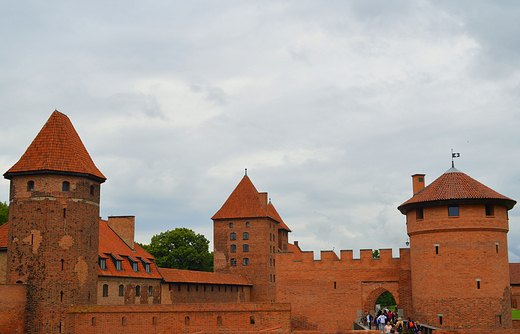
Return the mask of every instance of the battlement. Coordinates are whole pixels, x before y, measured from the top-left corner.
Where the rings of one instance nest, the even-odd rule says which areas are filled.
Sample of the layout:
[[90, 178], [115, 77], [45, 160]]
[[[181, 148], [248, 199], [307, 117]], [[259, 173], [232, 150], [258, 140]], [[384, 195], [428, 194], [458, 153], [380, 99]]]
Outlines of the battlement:
[[313, 251], [301, 251], [301, 257], [295, 257], [295, 252], [280, 252], [276, 254], [279, 265], [289, 264], [296, 265], [299, 263], [303, 265], [309, 264], [316, 265], [337, 265], [344, 266], [344, 265], [377, 267], [381, 266], [386, 267], [393, 267], [397, 266], [404, 267], [408, 267], [410, 262], [410, 250], [406, 248], [399, 249], [399, 257], [393, 258], [392, 249], [383, 249], [379, 250], [380, 258], [373, 258], [373, 250], [369, 249], [360, 249], [360, 258], [354, 258], [353, 250], [341, 250], [339, 258], [333, 250], [324, 250], [320, 251], [320, 259], [316, 260]]

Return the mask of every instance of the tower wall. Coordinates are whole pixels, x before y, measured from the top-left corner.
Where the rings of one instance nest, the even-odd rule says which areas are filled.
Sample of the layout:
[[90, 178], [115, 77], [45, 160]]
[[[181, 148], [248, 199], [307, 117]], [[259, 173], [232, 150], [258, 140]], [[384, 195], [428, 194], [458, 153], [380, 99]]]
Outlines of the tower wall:
[[410, 240], [412, 293], [415, 319], [422, 323], [445, 329], [485, 328], [494, 329], [512, 327], [509, 284], [509, 269], [507, 247], [508, 218], [506, 206], [494, 205], [492, 215], [486, 215], [486, 204], [459, 204], [459, 216], [448, 216], [448, 205], [431, 206], [422, 208], [422, 216], [417, 212], [421, 207], [407, 211], [407, 227]]
[[[254, 218], [250, 219], [242, 218], [237, 219], [223, 219], [214, 220], [214, 272], [238, 274], [245, 276], [250, 280], [253, 285], [251, 292], [251, 302], [274, 302], [276, 297], [275, 256], [277, 244], [277, 223], [268, 218]], [[235, 233], [237, 240], [231, 240], [231, 233]], [[244, 233], [248, 233], [249, 240], [243, 240]], [[244, 252], [244, 245], [249, 245], [249, 251]], [[236, 266], [231, 265], [231, 259], [236, 259]], [[248, 258], [248, 265], [244, 265], [244, 258]], [[232, 252], [232, 245], [236, 246], [236, 252]], [[249, 223], [249, 227], [246, 227], [246, 223]]]
[[[66, 312], [73, 305], [94, 305], [97, 300], [97, 271], [98, 253], [100, 184], [84, 177], [65, 175], [40, 174], [11, 176], [8, 245], [6, 283], [27, 283], [27, 306], [28, 312], [25, 331], [31, 333], [67, 333]], [[65, 180], [70, 184], [68, 191], [62, 191], [62, 185]], [[30, 181], [34, 182], [34, 188], [28, 185]]]

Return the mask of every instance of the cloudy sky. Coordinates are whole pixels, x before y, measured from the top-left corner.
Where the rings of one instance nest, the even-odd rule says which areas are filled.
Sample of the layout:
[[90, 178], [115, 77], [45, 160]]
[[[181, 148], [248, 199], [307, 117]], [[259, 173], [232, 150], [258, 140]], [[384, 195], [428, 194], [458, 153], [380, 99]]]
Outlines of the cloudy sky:
[[[258, 191], [265, 191], [292, 232], [290, 241], [298, 240], [303, 250], [353, 249], [356, 256], [360, 249], [393, 248], [395, 257], [407, 240], [404, 216], [395, 208], [411, 197], [411, 174], [425, 173], [427, 185], [451, 167], [451, 149], [461, 154], [455, 167], [506, 196], [520, 200], [520, 2], [512, 1], [411, 1], [102, 1], [74, 2], [0, 1], [0, 90], [1, 112], [0, 171], [5, 172], [19, 159], [55, 108], [69, 116], [98, 168], [108, 177], [102, 188], [101, 215], [136, 215], [136, 241], [148, 243], [152, 235], [178, 227], [188, 227], [212, 240], [212, 215], [219, 209], [247, 171]], [[509, 253], [511, 262], [520, 262], [520, 206], [510, 211]], [[9, 181], [0, 181], [0, 202], [8, 201]]]

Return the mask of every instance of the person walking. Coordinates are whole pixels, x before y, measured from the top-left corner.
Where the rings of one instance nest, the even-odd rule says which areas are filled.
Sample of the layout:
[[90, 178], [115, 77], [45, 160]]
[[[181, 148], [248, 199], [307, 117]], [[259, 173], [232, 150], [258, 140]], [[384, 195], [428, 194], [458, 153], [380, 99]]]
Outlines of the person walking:
[[368, 313], [365, 318], [367, 323], [368, 328], [371, 329], [371, 325], [373, 321], [374, 317], [369, 313]]

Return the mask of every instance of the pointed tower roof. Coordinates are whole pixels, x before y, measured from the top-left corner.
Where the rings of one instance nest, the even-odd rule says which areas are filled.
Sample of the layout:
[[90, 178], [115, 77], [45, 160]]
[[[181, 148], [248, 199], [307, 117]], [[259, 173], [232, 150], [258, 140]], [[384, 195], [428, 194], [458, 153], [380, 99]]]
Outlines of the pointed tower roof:
[[211, 219], [247, 218], [260, 217], [268, 217], [267, 212], [262, 207], [258, 194], [258, 192], [247, 175], [245, 175], [221, 208]]
[[397, 208], [404, 214], [409, 210], [416, 207], [438, 205], [453, 203], [481, 203], [492, 203], [506, 206], [509, 211], [517, 202], [502, 195], [472, 178], [453, 167], [452, 167], [429, 185], [417, 193], [410, 199]]
[[8, 179], [14, 176], [19, 175], [50, 173], [56, 174], [75, 174], [88, 177], [102, 183], [107, 179], [98, 169], [95, 165], [68, 117], [65, 115], [55, 110], [18, 162], [7, 171], [3, 176]]
[[291, 232], [291, 231], [286, 224], [285, 224], [275, 208], [273, 204], [269, 203], [268, 206], [268, 216], [279, 223], [278, 228], [279, 229], [287, 230], [287, 231]]

